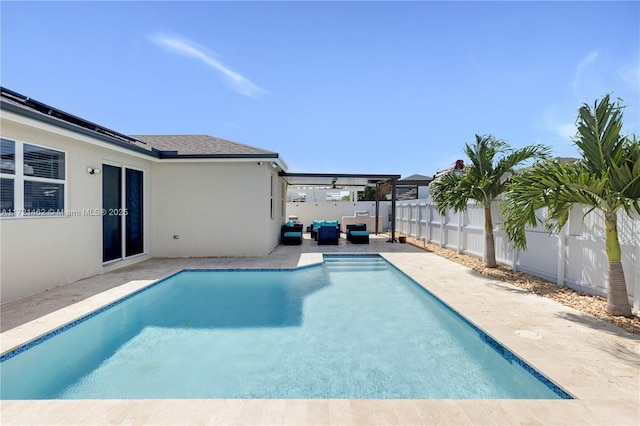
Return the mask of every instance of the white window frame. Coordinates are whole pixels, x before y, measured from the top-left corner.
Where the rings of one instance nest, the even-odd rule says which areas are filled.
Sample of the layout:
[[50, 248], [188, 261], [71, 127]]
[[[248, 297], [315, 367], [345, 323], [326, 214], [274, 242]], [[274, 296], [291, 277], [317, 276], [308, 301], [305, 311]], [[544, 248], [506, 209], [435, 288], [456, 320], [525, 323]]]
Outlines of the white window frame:
[[[14, 174], [0, 173], [1, 178], [14, 180], [14, 214], [0, 214], [0, 219], [32, 218], [53, 217], [67, 217], [65, 213], [68, 209], [68, 153], [64, 150], [26, 141], [3, 137], [3, 139], [14, 142]], [[41, 148], [59, 152], [64, 154], [64, 179], [40, 178], [42, 177], [25, 176], [24, 171], [24, 144], [35, 146]], [[24, 189], [25, 181], [59, 184], [63, 184], [63, 207], [61, 211], [53, 212], [38, 212], [30, 213], [25, 211], [24, 200]]]

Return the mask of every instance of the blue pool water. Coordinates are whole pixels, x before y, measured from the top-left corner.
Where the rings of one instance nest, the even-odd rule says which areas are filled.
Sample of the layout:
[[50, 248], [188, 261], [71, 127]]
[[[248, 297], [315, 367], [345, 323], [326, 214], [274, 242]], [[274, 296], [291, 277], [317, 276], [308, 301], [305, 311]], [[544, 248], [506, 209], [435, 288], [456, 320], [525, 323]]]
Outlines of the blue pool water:
[[289, 271], [183, 271], [50, 337], [2, 356], [0, 397], [4, 399], [307, 398], [515, 399], [520, 398], [558, 399], [571, 397], [479, 330], [468, 323], [379, 256], [326, 256], [324, 265]]

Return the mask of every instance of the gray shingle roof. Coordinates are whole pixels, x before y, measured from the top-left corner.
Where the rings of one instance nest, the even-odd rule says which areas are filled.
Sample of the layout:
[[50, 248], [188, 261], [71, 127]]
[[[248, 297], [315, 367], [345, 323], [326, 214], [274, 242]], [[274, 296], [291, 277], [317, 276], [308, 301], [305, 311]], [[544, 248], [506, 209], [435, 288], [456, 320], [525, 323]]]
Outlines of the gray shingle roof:
[[264, 154], [276, 154], [275, 152], [207, 135], [132, 135], [132, 137], [140, 140], [161, 151], [177, 151], [178, 155], [241, 155]]

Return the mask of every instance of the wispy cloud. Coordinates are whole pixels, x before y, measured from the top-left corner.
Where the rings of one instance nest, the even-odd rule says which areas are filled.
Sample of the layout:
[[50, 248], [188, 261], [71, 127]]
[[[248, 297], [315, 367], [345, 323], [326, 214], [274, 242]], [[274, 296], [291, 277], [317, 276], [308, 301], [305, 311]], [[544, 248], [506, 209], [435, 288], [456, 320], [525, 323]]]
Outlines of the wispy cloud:
[[636, 92], [640, 92], [640, 61], [633, 65], [629, 65], [623, 66], [619, 73], [622, 80], [628, 84], [630, 89]]
[[552, 128], [555, 132], [561, 139], [566, 140], [570, 140], [575, 136], [577, 132], [577, 128], [575, 122], [569, 122], [571, 123], [557, 124]]
[[571, 112], [568, 108], [566, 109], [555, 106], [554, 107], [550, 107], [545, 111], [543, 119], [543, 125], [551, 138], [560, 143], [572, 143], [572, 139], [576, 135], [577, 129], [575, 122], [575, 120], [571, 121]]
[[637, 94], [640, 89], [640, 63], [636, 54], [632, 60], [625, 60], [613, 55], [605, 48], [598, 48], [584, 53], [575, 64], [573, 70], [573, 75], [569, 74], [565, 82], [567, 93], [559, 93], [542, 111], [535, 127], [540, 131], [539, 137], [540, 141], [553, 147], [557, 155], [564, 156], [578, 156], [574, 141], [577, 131], [576, 120], [579, 106], [584, 103], [592, 105], [594, 101], [607, 93], [611, 94], [613, 98], [622, 97], [625, 108], [625, 129], [631, 133], [637, 133], [638, 123], [638, 112]]
[[576, 111], [571, 103], [556, 102], [546, 107], [537, 126], [540, 132], [536, 137], [537, 142], [551, 146], [554, 151], [554, 155], [561, 156], [575, 157], [577, 155], [573, 139], [578, 131], [575, 122]]
[[177, 36], [159, 34], [151, 37], [152, 41], [161, 47], [171, 51], [175, 53], [190, 57], [199, 61], [216, 71], [231, 88], [233, 90], [243, 95], [251, 97], [257, 97], [268, 92], [259, 87], [244, 76], [232, 70], [221, 62], [206, 48], [194, 42]]
[[590, 52], [578, 62], [578, 63], [573, 81], [573, 88], [575, 93], [579, 92], [582, 80], [582, 76], [584, 72], [585, 68], [589, 67], [598, 57], [600, 53], [600, 49], [597, 49]]

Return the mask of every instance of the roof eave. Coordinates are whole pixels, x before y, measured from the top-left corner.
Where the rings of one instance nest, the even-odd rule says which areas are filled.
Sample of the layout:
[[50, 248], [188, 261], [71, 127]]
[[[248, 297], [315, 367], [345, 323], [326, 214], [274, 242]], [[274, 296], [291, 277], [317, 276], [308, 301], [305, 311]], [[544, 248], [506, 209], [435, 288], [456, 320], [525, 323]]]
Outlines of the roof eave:
[[278, 159], [278, 153], [268, 154], [181, 154], [176, 151], [161, 151], [154, 148], [152, 149], [158, 152], [161, 159], [263, 159]]
[[158, 151], [148, 150], [126, 142], [122, 141], [117, 138], [88, 129], [60, 119], [55, 117], [49, 116], [37, 111], [8, 102], [4, 100], [0, 100], [0, 109], [7, 111], [38, 121], [78, 133], [83, 135], [92, 137], [104, 142], [142, 154], [152, 157], [159, 158]]

